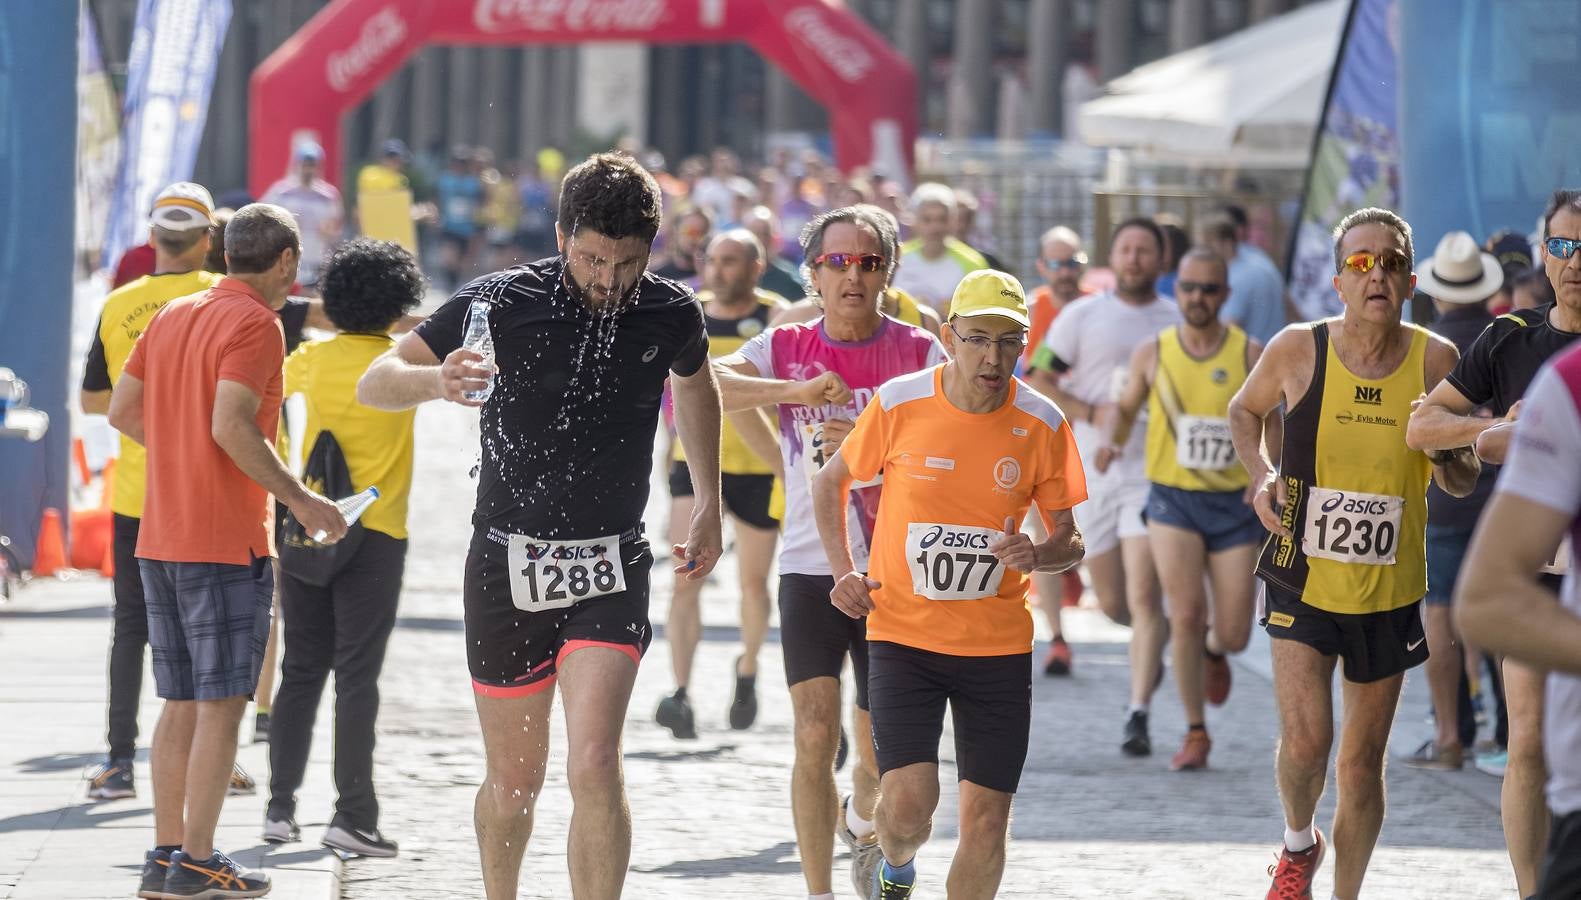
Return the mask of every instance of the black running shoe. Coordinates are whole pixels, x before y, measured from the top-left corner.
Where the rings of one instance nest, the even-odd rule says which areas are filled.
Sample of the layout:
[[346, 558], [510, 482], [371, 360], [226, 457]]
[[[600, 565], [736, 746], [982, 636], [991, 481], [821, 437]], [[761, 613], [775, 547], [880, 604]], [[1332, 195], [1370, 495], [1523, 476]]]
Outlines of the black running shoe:
[[[728, 713], [729, 726], [735, 730], [746, 730], [754, 724], [758, 709], [758, 704], [755, 687], [756, 675], [748, 676], [737, 674], [734, 697]], [[737, 666], [739, 671], [740, 658], [737, 657]]]
[[673, 736], [678, 739], [695, 739], [697, 736], [693, 711], [686, 697], [685, 688], [679, 688], [675, 693], [662, 699], [655, 714], [655, 721], [672, 732]]
[[398, 856], [398, 846], [396, 842], [385, 839], [377, 829], [366, 830], [353, 826], [338, 814], [332, 820], [322, 840], [324, 846], [347, 853], [370, 857], [391, 858]]
[[229, 898], [251, 898], [265, 896], [272, 887], [269, 877], [261, 872], [243, 868], [223, 853], [216, 851], [206, 860], [195, 860], [179, 849], [170, 856], [170, 868], [163, 886], [163, 897], [172, 900], [183, 898], [202, 898], [206, 900], [225, 900]]
[[170, 867], [171, 851], [155, 849], [146, 852], [144, 865], [141, 872], [140, 885], [137, 897], [147, 900], [158, 900], [165, 897], [164, 888], [168, 871]]
[[106, 800], [136, 797], [133, 773], [133, 762], [129, 759], [125, 760], [109, 760], [94, 770], [87, 776], [89, 783], [87, 794], [90, 799]]
[[1149, 756], [1151, 752], [1151, 745], [1148, 729], [1148, 714], [1144, 711], [1138, 710], [1131, 713], [1125, 724], [1123, 733], [1122, 752], [1127, 755], [1137, 757]]

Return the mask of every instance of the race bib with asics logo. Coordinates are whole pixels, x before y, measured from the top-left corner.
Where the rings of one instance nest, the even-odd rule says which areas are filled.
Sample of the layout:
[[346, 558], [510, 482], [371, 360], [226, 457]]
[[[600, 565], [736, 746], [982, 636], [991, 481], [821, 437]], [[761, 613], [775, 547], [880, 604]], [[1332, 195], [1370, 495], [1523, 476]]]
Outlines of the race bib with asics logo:
[[1219, 471], [1230, 468], [1236, 464], [1237, 460], [1230, 434], [1229, 419], [1222, 418], [1181, 415], [1176, 420], [1176, 455], [1178, 464], [1186, 469]]
[[914, 593], [931, 600], [973, 600], [997, 595], [1004, 572], [1001, 562], [987, 548], [1005, 535], [997, 529], [930, 523], [909, 523], [906, 550]]
[[1402, 497], [1336, 490], [1314, 486], [1309, 488], [1304, 521], [1302, 549], [1307, 557], [1354, 564], [1387, 565], [1394, 564], [1399, 541], [1399, 531], [1405, 503]]
[[[824, 421], [799, 423], [802, 440], [802, 470], [809, 495], [813, 492], [815, 477], [833, 454], [824, 444]], [[852, 489], [866, 487], [882, 483], [882, 472], [870, 481], [853, 481]]]
[[626, 585], [618, 536], [582, 541], [544, 541], [518, 534], [508, 536], [507, 551], [513, 605], [522, 611], [535, 612], [565, 608], [587, 599], [624, 592]]
[[1544, 574], [1566, 575], [1572, 566], [1573, 551], [1571, 538], [1567, 535], [1561, 541], [1554, 555], [1539, 571]]

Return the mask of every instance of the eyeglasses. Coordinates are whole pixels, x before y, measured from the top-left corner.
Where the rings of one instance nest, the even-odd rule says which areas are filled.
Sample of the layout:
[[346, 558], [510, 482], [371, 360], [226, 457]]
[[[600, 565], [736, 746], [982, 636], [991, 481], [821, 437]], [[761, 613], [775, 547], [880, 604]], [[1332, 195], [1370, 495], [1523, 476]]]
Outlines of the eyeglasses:
[[886, 262], [885, 257], [879, 254], [857, 254], [837, 252], [823, 253], [812, 261], [814, 266], [825, 266], [843, 272], [849, 269], [852, 264], [856, 264], [863, 272], [874, 272], [881, 271], [884, 267]]
[[1049, 269], [1077, 269], [1085, 265], [1087, 261], [1084, 255], [1079, 254], [1076, 256], [1062, 260], [1045, 259], [1043, 262]]
[[986, 350], [992, 347], [1015, 354], [1019, 354], [1026, 348], [1026, 338], [1025, 333], [1016, 336], [994, 339], [979, 335], [962, 335], [952, 322], [947, 324], [957, 339], [976, 350]]
[[1380, 254], [1363, 251], [1350, 254], [1342, 260], [1344, 267], [1361, 274], [1370, 273], [1374, 267], [1380, 265], [1386, 274], [1400, 274], [1410, 271], [1411, 261], [1402, 254], [1391, 252]]
[[1544, 243], [1545, 249], [1549, 255], [1558, 259], [1567, 260], [1581, 247], [1581, 240], [1577, 240], [1557, 237], [1548, 237]]
[[1216, 296], [1223, 291], [1223, 285], [1216, 283], [1185, 281], [1177, 281], [1176, 286], [1178, 294], [1199, 293], [1209, 297]]

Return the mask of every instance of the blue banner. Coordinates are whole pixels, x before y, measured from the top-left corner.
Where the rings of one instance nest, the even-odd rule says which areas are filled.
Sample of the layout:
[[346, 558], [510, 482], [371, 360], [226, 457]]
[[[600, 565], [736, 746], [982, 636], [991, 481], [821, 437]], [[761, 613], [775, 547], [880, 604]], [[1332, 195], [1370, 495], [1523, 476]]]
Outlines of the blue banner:
[[1401, 0], [1401, 29], [1416, 49], [1401, 59], [1404, 179], [1402, 211], [1413, 226], [1418, 259], [1426, 258], [1446, 231], [1465, 230], [1482, 242], [1493, 232], [1507, 228], [1523, 233], [1534, 231], [1550, 193], [1559, 187], [1581, 188], [1581, 102], [1576, 86], [1581, 67], [1581, 5], [1576, 0]]
[[52, 422], [43, 439], [33, 443], [0, 430], [0, 533], [9, 537], [23, 562], [30, 565], [43, 508], [67, 509], [70, 430], [67, 408], [73, 287], [73, 195], [77, 102], [76, 97], [77, 3], [52, 2], [9, 5], [0, 18], [0, 364], [30, 385], [32, 406], [47, 413]]
[[172, 182], [190, 180], [203, 132], [211, 91], [231, 11], [230, 0], [139, 0], [128, 64], [128, 79], [122, 114], [123, 134], [121, 161], [100, 265], [110, 269], [126, 249], [145, 242], [149, 210], [157, 193]]
[[[1353, 0], [1342, 39], [1316, 141], [1299, 219], [1292, 241], [1288, 283], [1291, 299], [1306, 320], [1339, 314], [1342, 305], [1331, 283], [1334, 273], [1332, 230], [1346, 214], [1369, 205], [1394, 209], [1398, 206], [1401, 164], [1396, 96], [1399, 32], [1396, 28], [1396, 0]], [[1439, 48], [1408, 31], [1416, 48], [1433, 48], [1415, 55], [1435, 55]]]

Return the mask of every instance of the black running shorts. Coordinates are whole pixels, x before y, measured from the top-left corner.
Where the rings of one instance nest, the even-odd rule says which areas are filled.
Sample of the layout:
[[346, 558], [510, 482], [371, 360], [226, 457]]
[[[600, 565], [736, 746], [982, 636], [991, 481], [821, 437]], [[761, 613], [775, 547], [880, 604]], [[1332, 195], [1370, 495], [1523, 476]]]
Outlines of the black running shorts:
[[944, 655], [888, 642], [874, 641], [869, 644], [869, 708], [879, 774], [917, 763], [937, 764], [947, 703], [953, 720], [958, 779], [1004, 793], [1015, 794], [1028, 751], [1031, 711], [1031, 654], [978, 657]]
[[560, 659], [570, 651], [590, 646], [610, 647], [625, 653], [638, 663], [651, 642], [652, 634], [648, 617], [649, 581], [653, 558], [646, 541], [639, 538], [620, 544], [626, 582], [625, 592], [592, 598], [562, 609], [528, 613], [512, 604], [506, 549], [489, 538], [487, 527], [475, 530], [464, 572], [463, 604], [468, 663], [476, 694], [492, 697], [526, 696], [552, 686]]
[[1581, 810], [1553, 818], [1547, 856], [1543, 867], [1541, 883], [1537, 897], [1541, 900], [1573, 900], [1581, 895]]
[[[780, 522], [769, 513], [775, 476], [764, 474], [743, 474], [723, 473], [721, 477], [722, 500], [725, 510], [741, 522], [759, 529], [778, 530]], [[672, 498], [693, 497], [695, 492], [686, 462], [672, 461], [669, 475], [669, 487]]]
[[1342, 658], [1344, 678], [1355, 683], [1369, 683], [1396, 675], [1425, 662], [1429, 654], [1421, 618], [1420, 601], [1389, 611], [1365, 614], [1345, 614], [1329, 612], [1307, 604], [1296, 594], [1265, 580], [1265, 597], [1263, 613], [1259, 621], [1271, 638], [1292, 640], [1308, 645], [1324, 656], [1338, 655]]
[[788, 685], [792, 686], [815, 677], [841, 678], [845, 655], [850, 654], [855, 684], [855, 703], [858, 708], [868, 709], [868, 644], [865, 631], [866, 619], [853, 619], [835, 608], [829, 598], [834, 584], [831, 576], [786, 573], [780, 575], [778, 598], [782, 652]]

